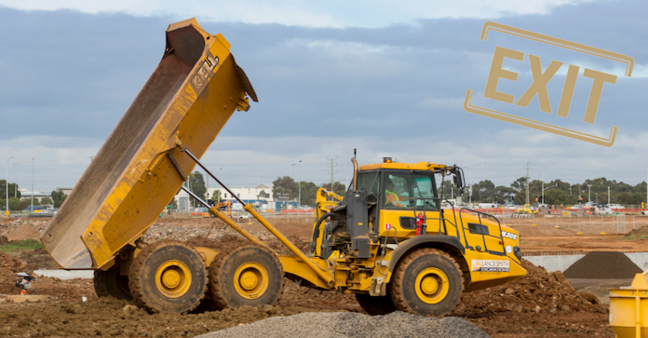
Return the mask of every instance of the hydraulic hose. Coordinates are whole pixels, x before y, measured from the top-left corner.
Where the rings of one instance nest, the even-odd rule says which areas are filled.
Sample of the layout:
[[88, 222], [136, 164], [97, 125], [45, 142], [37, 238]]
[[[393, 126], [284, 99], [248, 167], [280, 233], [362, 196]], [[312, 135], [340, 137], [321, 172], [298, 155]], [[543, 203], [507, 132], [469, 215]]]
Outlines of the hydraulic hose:
[[319, 233], [320, 225], [326, 218], [331, 217], [332, 217], [339, 221], [339, 217], [336, 213], [329, 212], [320, 217], [316, 223], [313, 234], [313, 236], [311, 244], [309, 248], [309, 251], [314, 252], [316, 251], [317, 240], [319, 236]]

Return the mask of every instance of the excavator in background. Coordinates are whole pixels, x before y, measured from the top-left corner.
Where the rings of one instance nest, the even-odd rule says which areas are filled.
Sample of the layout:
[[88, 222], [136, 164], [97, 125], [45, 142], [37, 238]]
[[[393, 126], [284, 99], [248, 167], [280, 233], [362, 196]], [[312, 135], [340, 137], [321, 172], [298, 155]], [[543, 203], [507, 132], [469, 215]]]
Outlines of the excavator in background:
[[[222, 212], [226, 212], [225, 214], [229, 217], [231, 218], [232, 216], [231, 202], [232, 201], [228, 200], [224, 202], [217, 203], [213, 203], [213, 201], [209, 200], [207, 202], [211, 207], [215, 207], [217, 209]], [[217, 216], [211, 212], [207, 212], [203, 217], [209, 217], [213, 218]]]
[[[151, 312], [184, 313], [192, 311], [203, 301], [211, 302], [220, 309], [273, 304], [280, 298], [284, 278], [291, 279], [301, 286], [355, 295], [360, 305], [370, 313], [377, 314], [400, 310], [427, 316], [440, 316], [449, 313], [458, 302], [462, 292], [486, 288], [510, 282], [525, 276], [517, 231], [503, 225], [493, 216], [466, 208], [441, 208], [443, 192], [438, 190], [446, 179], [452, 179], [458, 188], [463, 188], [464, 177], [461, 168], [432, 162], [396, 163], [387, 158], [383, 162], [359, 166], [354, 155], [353, 181], [343, 197], [322, 189], [318, 191], [312, 240], [308, 252], [302, 252], [252, 207], [241, 200], [203, 165], [199, 160], [235, 111], [249, 111], [249, 98], [256, 102], [257, 97], [249, 80], [230, 52], [230, 44], [221, 34], [210, 35], [191, 19], [170, 25], [166, 33], [166, 46], [162, 60], [42, 235], [42, 243], [59, 268], [94, 270], [94, 286], [98, 295], [129, 299]], [[248, 240], [205, 247], [192, 247], [183, 242], [168, 240], [146, 243], [142, 237], [181, 188]], [[228, 192], [290, 251], [291, 255], [279, 255], [214, 206], [201, 199], [182, 185], [197, 164]]]

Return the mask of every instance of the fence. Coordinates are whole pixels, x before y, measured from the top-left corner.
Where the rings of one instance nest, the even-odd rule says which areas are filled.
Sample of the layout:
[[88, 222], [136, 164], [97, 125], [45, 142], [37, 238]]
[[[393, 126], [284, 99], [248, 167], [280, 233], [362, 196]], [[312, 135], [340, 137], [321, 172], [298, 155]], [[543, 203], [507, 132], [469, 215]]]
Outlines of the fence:
[[[568, 206], [561, 207], [557, 206], [551, 206], [548, 208], [542, 208], [538, 209], [538, 213], [542, 215], [550, 215], [561, 214], [565, 212], [574, 213], [582, 213], [587, 214], [591, 211], [589, 207], [584, 205], [579, 208], [572, 208]], [[517, 209], [522, 208], [517, 206], [516, 208], [503, 206], [498, 208], [471, 208], [475, 210], [495, 215], [500, 215], [515, 214]], [[634, 214], [641, 214], [643, 210], [641, 205], [628, 205], [621, 208], [616, 208], [612, 209], [613, 213]]]
[[510, 215], [499, 215], [497, 216], [502, 224], [514, 226], [519, 225], [546, 226], [550, 227], [567, 229], [582, 233], [595, 234], [605, 233], [606, 234], [625, 234], [633, 229], [648, 225], [648, 216], [630, 215], [626, 215], [622, 214], [605, 216], [574, 214], [567, 216], [540, 215], [529, 218], [521, 218], [513, 217]]

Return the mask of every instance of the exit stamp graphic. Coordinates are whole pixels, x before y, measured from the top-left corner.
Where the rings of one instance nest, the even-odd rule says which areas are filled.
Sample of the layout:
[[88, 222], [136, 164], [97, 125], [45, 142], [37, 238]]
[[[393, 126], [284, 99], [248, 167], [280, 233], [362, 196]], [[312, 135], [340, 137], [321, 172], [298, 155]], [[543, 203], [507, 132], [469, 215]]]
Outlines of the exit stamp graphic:
[[[599, 145], [610, 147], [614, 144], [618, 127], [613, 125], [604, 126], [610, 130], [609, 135], [600, 136], [585, 132], [589, 126], [594, 125], [598, 114], [612, 114], [617, 112], [599, 112], [599, 104], [609, 88], [617, 83], [617, 75], [605, 70], [590, 66], [584, 67], [568, 63], [563, 60], [555, 60], [545, 54], [541, 57], [525, 51], [528, 42], [519, 47], [511, 46], [495, 46], [483, 97], [487, 99], [505, 103], [504, 108], [499, 103], [498, 110], [473, 104], [474, 91], [468, 88], [463, 106], [467, 112]], [[631, 77], [634, 62], [633, 57], [569, 41], [488, 21], [482, 28], [481, 40], [486, 41], [489, 34], [504, 34], [538, 43], [556, 47], [560, 50], [570, 52], [559, 54], [574, 60], [574, 54], [583, 53], [582, 57], [600, 58], [623, 69], [621, 76]], [[552, 109], [551, 99], [547, 88], [550, 81], [563, 81], [555, 75], [561, 71], [565, 75], [561, 88], [558, 104]], [[521, 71], [515, 71], [504, 65], [515, 65], [515, 69], [525, 69], [532, 77], [532, 84], [517, 83]], [[502, 87], [511, 88], [511, 83], [521, 89], [522, 94], [517, 96], [505, 91]], [[576, 85], [588, 87], [588, 96], [575, 95]], [[582, 128], [563, 128], [567, 121], [575, 122], [577, 118]], [[580, 104], [584, 109], [574, 109], [575, 102]], [[537, 104], [532, 104], [535, 97]], [[525, 108], [521, 115], [520, 108]]]

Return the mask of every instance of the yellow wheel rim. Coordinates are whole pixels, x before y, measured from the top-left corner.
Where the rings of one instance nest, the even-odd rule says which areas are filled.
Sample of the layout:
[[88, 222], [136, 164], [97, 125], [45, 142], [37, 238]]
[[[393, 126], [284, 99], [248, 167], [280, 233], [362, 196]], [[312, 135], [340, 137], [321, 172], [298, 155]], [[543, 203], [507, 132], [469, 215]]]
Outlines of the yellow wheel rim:
[[235, 272], [233, 280], [233, 283], [238, 294], [245, 299], [256, 299], [263, 295], [268, 288], [269, 282], [267, 270], [262, 265], [255, 263], [247, 263], [240, 266]]
[[176, 260], [172, 260], [166, 262], [159, 267], [156, 272], [156, 285], [159, 292], [164, 296], [168, 298], [178, 298], [184, 295], [189, 289], [192, 279], [191, 273], [188, 267], [182, 262]]
[[431, 267], [425, 269], [418, 274], [415, 281], [415, 288], [418, 298], [424, 302], [430, 304], [436, 304], [442, 301], [448, 295], [449, 287], [448, 278], [444, 272], [437, 268]]

